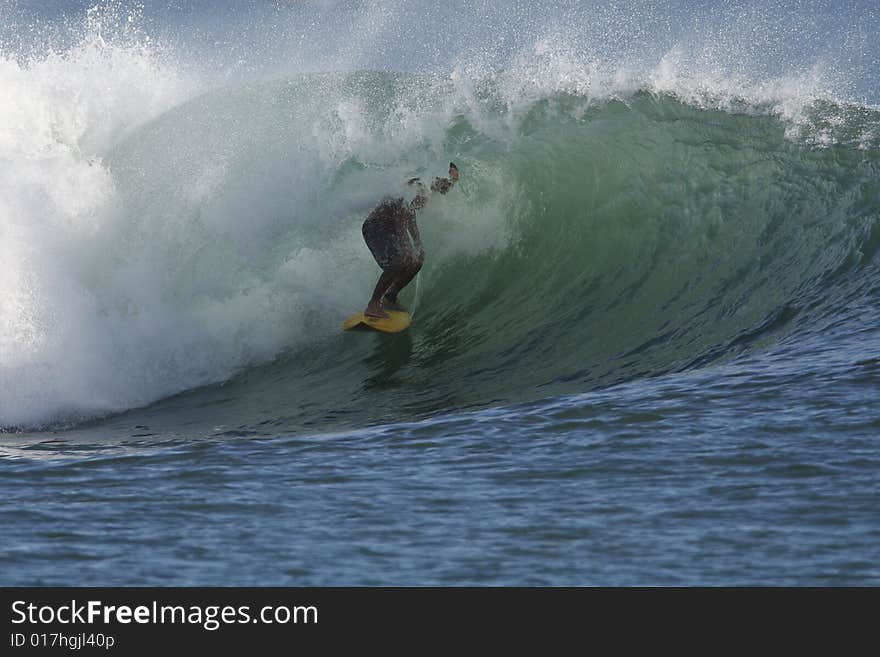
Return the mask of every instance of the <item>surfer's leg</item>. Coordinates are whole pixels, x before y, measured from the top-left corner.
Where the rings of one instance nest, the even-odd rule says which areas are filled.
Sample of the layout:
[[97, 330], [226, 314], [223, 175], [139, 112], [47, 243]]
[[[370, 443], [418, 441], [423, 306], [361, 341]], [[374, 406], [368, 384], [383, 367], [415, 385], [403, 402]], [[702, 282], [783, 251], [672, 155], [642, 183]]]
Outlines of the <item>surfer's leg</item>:
[[387, 300], [386, 307], [392, 305], [400, 307], [398, 297], [399, 292], [407, 286], [418, 273], [421, 269], [422, 263], [417, 260], [413, 260], [408, 264], [407, 268], [403, 269], [394, 278], [390, 285], [386, 290], [384, 295]]
[[385, 318], [390, 316], [382, 309], [381, 302], [383, 295], [389, 286], [399, 273], [393, 270], [384, 270], [376, 285], [372, 296], [364, 312], [366, 316], [370, 317]]
[[401, 305], [396, 297], [392, 299], [387, 294], [381, 298], [381, 303], [382, 307], [387, 310], [398, 311], [406, 311], [405, 307]]

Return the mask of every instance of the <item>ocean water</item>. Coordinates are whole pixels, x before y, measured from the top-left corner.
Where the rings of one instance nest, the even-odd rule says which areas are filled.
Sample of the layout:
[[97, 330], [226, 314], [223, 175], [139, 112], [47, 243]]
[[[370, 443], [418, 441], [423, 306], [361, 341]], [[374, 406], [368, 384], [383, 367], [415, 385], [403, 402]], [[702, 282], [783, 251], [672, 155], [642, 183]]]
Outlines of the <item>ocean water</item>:
[[[6, 2], [0, 3], [0, 513], [4, 585], [880, 585], [880, 75], [880, 11], [873, 2], [466, 3], [380, 2]], [[460, 166], [462, 182], [419, 214], [427, 264], [403, 296], [415, 320], [403, 334], [341, 333], [340, 322], [365, 304], [379, 271], [360, 237], [362, 219], [384, 194], [405, 194], [405, 179], [443, 175], [449, 160]]]

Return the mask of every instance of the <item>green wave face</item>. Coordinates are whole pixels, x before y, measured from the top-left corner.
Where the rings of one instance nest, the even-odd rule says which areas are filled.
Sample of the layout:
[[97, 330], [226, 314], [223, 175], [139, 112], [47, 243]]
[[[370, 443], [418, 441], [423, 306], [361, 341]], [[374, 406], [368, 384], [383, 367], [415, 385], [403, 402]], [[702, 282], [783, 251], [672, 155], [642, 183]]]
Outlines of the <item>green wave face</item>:
[[[514, 94], [496, 77], [464, 91], [449, 80], [365, 73], [342, 77], [323, 76], [263, 85], [198, 99], [145, 129], [111, 157], [110, 165], [129, 192], [139, 217], [174, 217], [181, 255], [169, 290], [188, 305], [226, 304], [230, 298], [264, 290], [268, 322], [280, 327], [282, 357], [255, 369], [245, 360], [245, 371], [222, 388], [238, 418], [254, 407], [280, 414], [283, 424], [347, 423], [569, 393], [701, 365], [779, 343], [796, 331], [817, 332], [847, 306], [846, 299], [876, 290], [880, 172], [877, 112], [818, 100], [807, 104], [793, 117], [757, 103], [689, 99], [647, 91], [601, 98], [570, 92]], [[412, 175], [442, 175], [450, 158], [459, 164], [463, 180], [450, 195], [432, 200], [419, 219], [429, 257], [420, 277], [404, 294], [416, 317], [412, 329], [404, 336], [338, 335], [340, 320], [364, 305], [378, 272], [359, 236], [360, 223], [374, 202]], [[157, 198], [175, 198], [173, 190], [190, 189], [224, 156], [228, 163], [214, 183], [217, 193], [187, 208], [191, 220], [181, 223], [179, 201], [157, 211]], [[156, 151], [174, 154], [144, 178], [140, 164], [156, 160]], [[253, 350], [255, 329], [244, 322], [242, 348]], [[160, 192], [142, 187], [143, 179], [168, 187]]]
[[[128, 2], [14, 3], [0, 2], [0, 87], [11, 101], [0, 106], [0, 218], [0, 430], [46, 429], [94, 420], [212, 432], [214, 426], [333, 427], [584, 391], [670, 372], [684, 372], [759, 349], [764, 359], [805, 359], [878, 324], [878, 165], [877, 2], [791, 2], [609, 2], [397, 3], [237, 2], [203, 11], [194, 4]], [[379, 272], [360, 235], [363, 219], [385, 195], [406, 196], [408, 178], [445, 175], [449, 160], [458, 163], [463, 177], [452, 193], [432, 199], [418, 219], [427, 251], [426, 267], [402, 297], [415, 316], [411, 329], [399, 336], [342, 334], [341, 321], [364, 306]]]
[[[541, 82], [541, 75], [514, 70], [476, 78], [378, 73], [314, 75], [211, 92], [172, 109], [119, 140], [100, 160], [114, 191], [103, 227], [66, 262], [85, 298], [81, 332], [94, 336], [75, 379], [92, 397], [60, 414], [75, 418], [141, 406], [183, 391], [193, 391], [158, 403], [161, 407], [204, 415], [203, 422], [252, 426], [269, 420], [283, 428], [348, 425], [576, 392], [698, 366], [845, 325], [849, 315], [876, 313], [880, 196], [880, 114], [820, 97], [716, 92]], [[405, 179], [443, 175], [450, 159], [459, 165], [463, 178], [450, 194], [433, 198], [418, 220], [428, 254], [424, 270], [403, 296], [415, 314], [411, 330], [399, 336], [341, 334], [341, 320], [364, 306], [379, 272], [359, 234], [363, 218], [384, 194], [406, 194]]]
[[[510, 179], [508, 213], [514, 234], [506, 247], [485, 255], [457, 257], [426, 275], [424, 326], [433, 350], [449, 344], [440, 370], [464, 382], [471, 394], [515, 395], [523, 391], [571, 391], [684, 368], [740, 353], [744, 348], [777, 342], [799, 327], [809, 328], [819, 312], [833, 315], [851, 292], [875, 280], [878, 198], [878, 151], [843, 145], [820, 148], [786, 137], [786, 125], [776, 117], [741, 115], [695, 108], [670, 97], [641, 93], [625, 101], [601, 102], [574, 119], [571, 110], [578, 99], [558, 98], [539, 104], [525, 119], [514, 143], [498, 153], [487, 147], [466, 152], [475, 165], [503, 171]], [[478, 197], [481, 183], [475, 180], [471, 192]], [[435, 231], [431, 238], [442, 241], [443, 231]], [[468, 206], [458, 212], [480, 212]]]

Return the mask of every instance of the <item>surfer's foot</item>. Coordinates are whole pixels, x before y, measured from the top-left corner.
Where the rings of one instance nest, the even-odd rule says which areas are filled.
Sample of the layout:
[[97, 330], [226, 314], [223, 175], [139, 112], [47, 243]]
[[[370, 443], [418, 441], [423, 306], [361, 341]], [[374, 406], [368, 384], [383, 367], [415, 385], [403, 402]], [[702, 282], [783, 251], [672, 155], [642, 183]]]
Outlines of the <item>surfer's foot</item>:
[[392, 298], [386, 296], [382, 298], [382, 307], [388, 310], [399, 311], [406, 311], [405, 307], [401, 305], [396, 297]]
[[368, 317], [375, 318], [387, 318], [391, 316], [388, 313], [384, 311], [378, 300], [371, 300], [368, 305], [364, 311], [364, 315]]

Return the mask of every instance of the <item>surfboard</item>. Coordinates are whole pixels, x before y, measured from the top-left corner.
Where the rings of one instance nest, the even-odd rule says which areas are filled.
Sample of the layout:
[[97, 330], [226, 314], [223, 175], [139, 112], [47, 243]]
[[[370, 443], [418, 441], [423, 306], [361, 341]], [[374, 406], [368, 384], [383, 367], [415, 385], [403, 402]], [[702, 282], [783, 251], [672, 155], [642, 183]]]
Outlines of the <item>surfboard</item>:
[[389, 318], [376, 318], [368, 317], [362, 312], [356, 313], [344, 321], [342, 328], [345, 331], [356, 330], [375, 330], [388, 333], [395, 333], [400, 332], [409, 327], [411, 320], [409, 313], [402, 311], [385, 310], [389, 314]]

